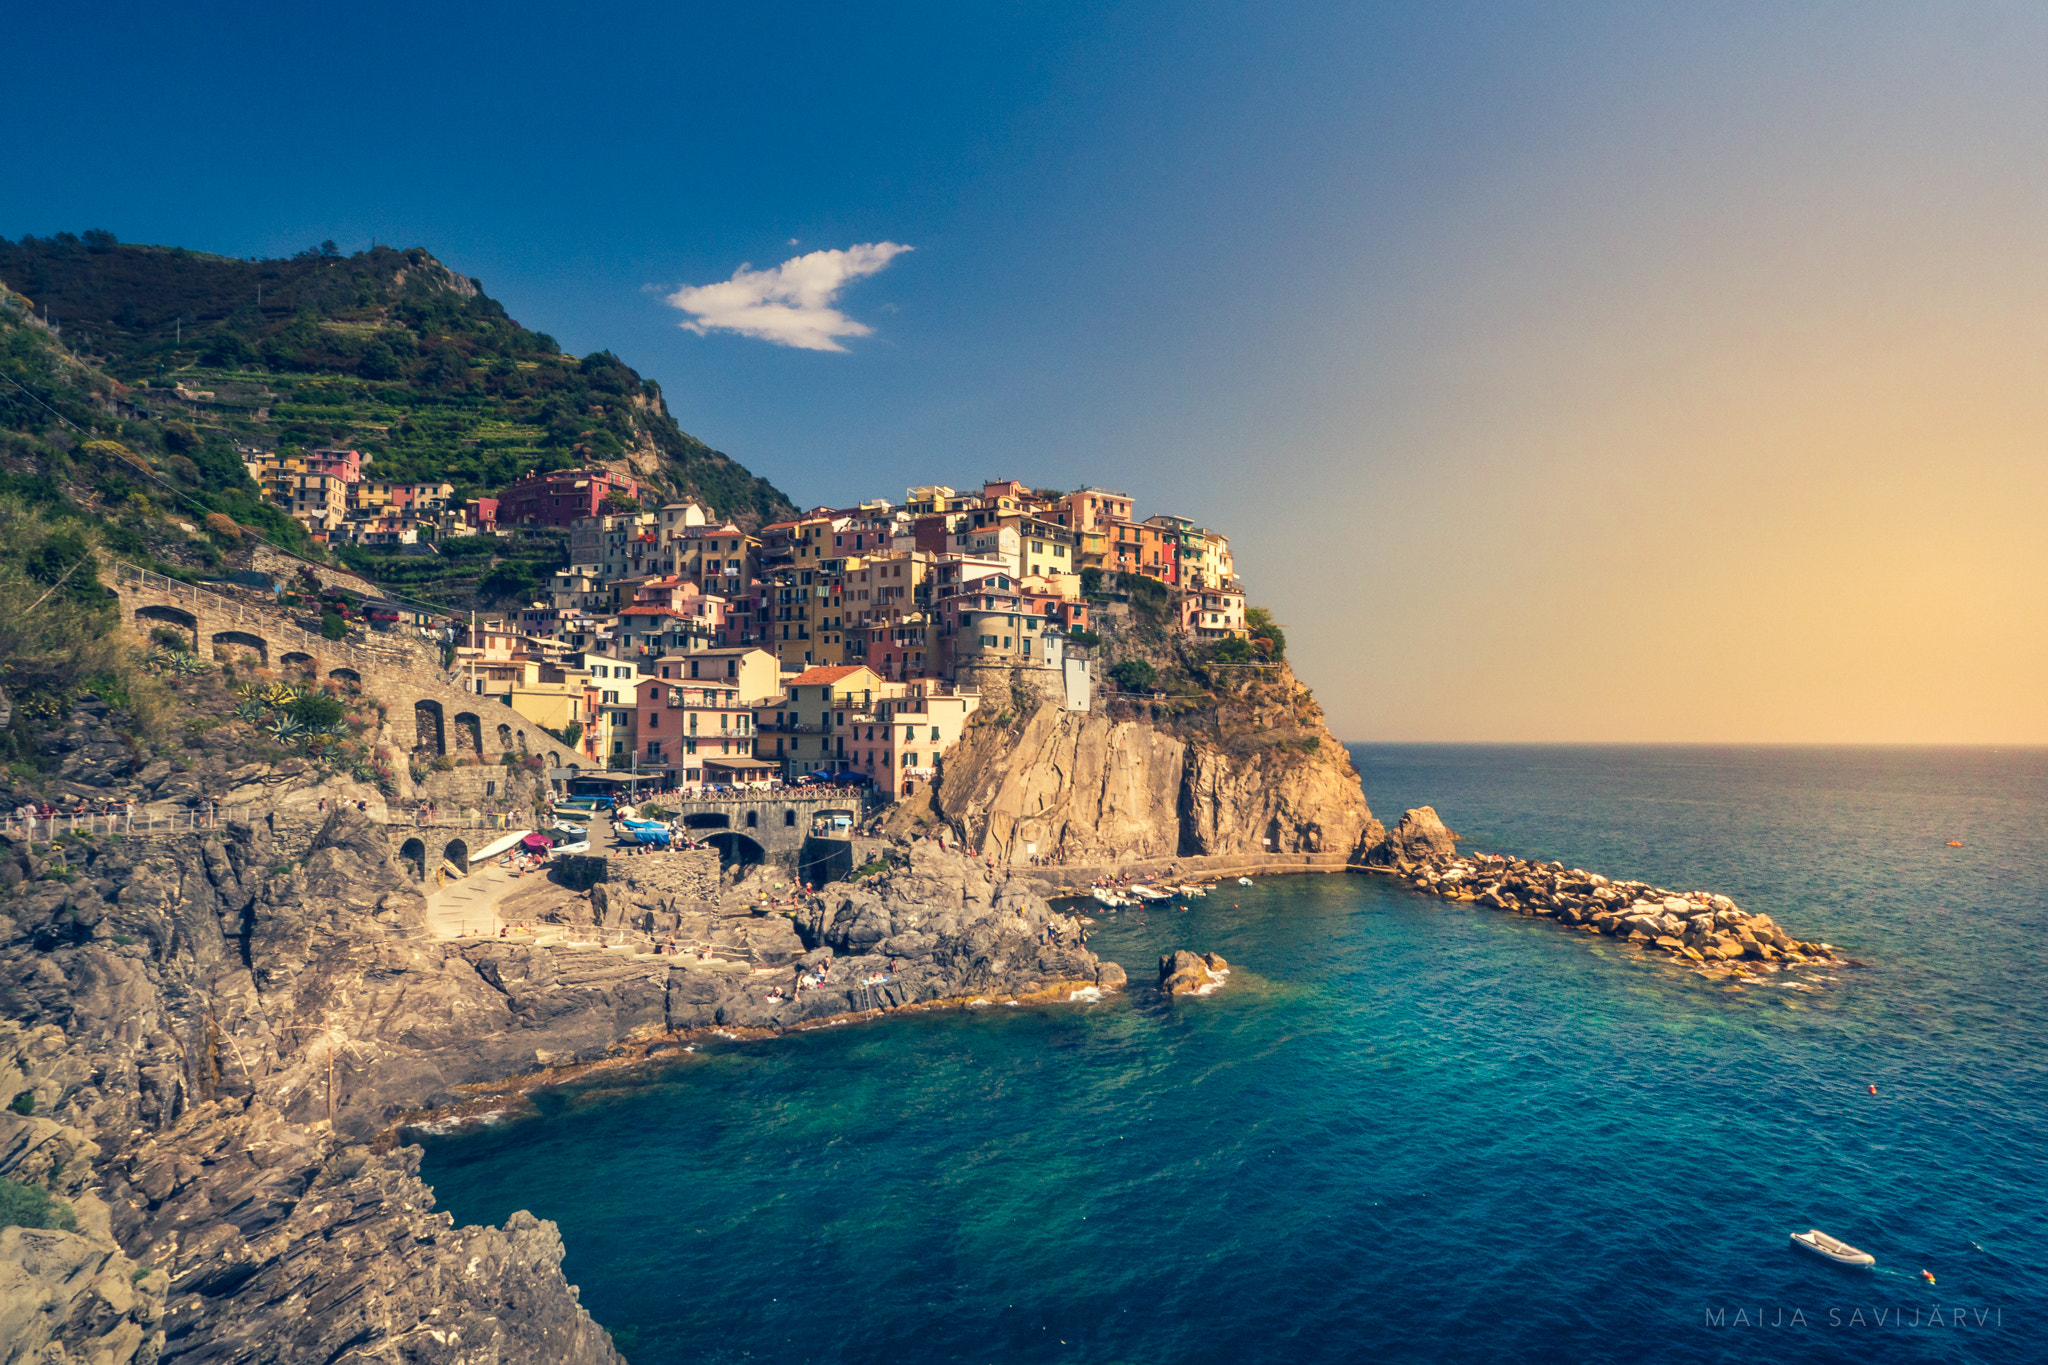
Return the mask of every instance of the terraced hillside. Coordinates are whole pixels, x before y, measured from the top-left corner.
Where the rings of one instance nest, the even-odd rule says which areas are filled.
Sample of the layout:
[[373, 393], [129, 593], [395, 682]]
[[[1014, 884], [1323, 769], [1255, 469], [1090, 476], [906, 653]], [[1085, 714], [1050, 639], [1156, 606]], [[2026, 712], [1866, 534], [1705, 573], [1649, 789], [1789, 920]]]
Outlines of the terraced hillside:
[[284, 448], [344, 443], [364, 451], [378, 480], [451, 479], [464, 496], [493, 490], [521, 473], [595, 463], [629, 469], [661, 497], [695, 495], [750, 527], [795, 511], [782, 492], [677, 427], [656, 385], [607, 352], [568, 357], [550, 336], [520, 326], [475, 281], [448, 269], [423, 249], [375, 248], [344, 257], [329, 244], [286, 259], [242, 260], [172, 247], [126, 245], [91, 232], [0, 242], [0, 280], [22, 295], [73, 355], [117, 383], [124, 413], [185, 423], [202, 445]]

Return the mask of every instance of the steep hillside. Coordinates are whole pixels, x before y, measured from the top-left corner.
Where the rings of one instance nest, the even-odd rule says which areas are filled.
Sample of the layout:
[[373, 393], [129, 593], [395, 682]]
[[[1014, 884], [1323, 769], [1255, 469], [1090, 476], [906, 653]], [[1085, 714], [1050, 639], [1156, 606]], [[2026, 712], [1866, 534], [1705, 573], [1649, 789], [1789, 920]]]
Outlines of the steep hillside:
[[344, 258], [328, 244], [287, 259], [242, 260], [170, 247], [127, 245], [93, 232], [0, 242], [0, 280], [27, 299], [74, 355], [118, 383], [123, 403], [191, 426], [202, 446], [243, 441], [280, 448], [345, 442], [371, 456], [373, 477], [389, 480], [450, 478], [464, 495], [490, 491], [524, 472], [596, 462], [630, 469], [664, 496], [695, 495], [749, 526], [790, 514], [795, 509], [779, 490], [678, 428], [655, 385], [607, 352], [566, 357], [552, 338], [521, 326], [473, 280], [448, 269], [424, 250], [377, 247]]

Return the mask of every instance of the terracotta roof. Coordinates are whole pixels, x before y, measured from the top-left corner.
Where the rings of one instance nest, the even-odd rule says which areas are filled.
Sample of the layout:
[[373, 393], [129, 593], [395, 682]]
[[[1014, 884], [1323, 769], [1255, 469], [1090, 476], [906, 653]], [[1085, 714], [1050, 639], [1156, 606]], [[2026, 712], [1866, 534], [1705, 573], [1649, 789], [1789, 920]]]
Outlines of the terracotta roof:
[[864, 669], [866, 665], [854, 665], [850, 666], [816, 666], [809, 668], [790, 681], [790, 685], [821, 685], [837, 682], [849, 675]]

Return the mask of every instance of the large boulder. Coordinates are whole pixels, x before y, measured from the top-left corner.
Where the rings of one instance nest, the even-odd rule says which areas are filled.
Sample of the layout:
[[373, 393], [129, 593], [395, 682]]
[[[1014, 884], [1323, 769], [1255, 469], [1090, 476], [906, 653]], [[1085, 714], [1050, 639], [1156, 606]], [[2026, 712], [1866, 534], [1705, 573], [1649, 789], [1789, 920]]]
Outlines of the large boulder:
[[1372, 853], [1370, 860], [1383, 865], [1422, 864], [1434, 858], [1448, 858], [1455, 855], [1457, 837], [1442, 822], [1432, 807], [1425, 806], [1406, 810], [1401, 819]]
[[1228, 963], [1219, 954], [1198, 955], [1186, 949], [1161, 956], [1159, 963], [1159, 989], [1166, 995], [1197, 994], [1218, 984], [1220, 976], [1227, 971]]

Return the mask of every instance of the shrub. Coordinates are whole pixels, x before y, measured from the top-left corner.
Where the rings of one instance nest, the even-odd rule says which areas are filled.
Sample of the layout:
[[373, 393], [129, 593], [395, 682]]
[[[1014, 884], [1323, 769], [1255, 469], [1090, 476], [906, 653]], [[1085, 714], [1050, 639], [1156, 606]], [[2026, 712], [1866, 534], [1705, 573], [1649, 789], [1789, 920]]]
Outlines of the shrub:
[[1121, 690], [1128, 692], [1150, 692], [1156, 689], [1158, 676], [1156, 668], [1149, 662], [1132, 658], [1119, 663], [1110, 670], [1111, 678]]
[[0, 1177], [0, 1227], [16, 1226], [27, 1228], [75, 1231], [77, 1227], [76, 1215], [69, 1205], [52, 1197], [47, 1189]]
[[341, 616], [332, 612], [327, 612], [322, 615], [320, 627], [321, 636], [325, 639], [335, 641], [343, 640], [347, 633], [347, 625]]
[[1253, 662], [1257, 653], [1247, 640], [1235, 636], [1219, 642], [1213, 652], [1212, 657], [1217, 663], [1238, 664]]
[[1286, 640], [1282, 626], [1273, 620], [1269, 610], [1262, 607], [1248, 607], [1245, 612], [1245, 624], [1252, 639], [1252, 644], [1269, 658], [1277, 660], [1285, 657]]
[[299, 696], [284, 708], [290, 716], [309, 727], [331, 726], [342, 721], [345, 710], [338, 699], [325, 693], [311, 693]]
[[1071, 628], [1067, 633], [1067, 638], [1070, 644], [1087, 647], [1092, 647], [1100, 644], [1100, 635], [1094, 632], [1083, 628]]
[[34, 1091], [30, 1090], [17, 1093], [8, 1106], [11, 1111], [24, 1116], [32, 1115], [36, 1106], [36, 1097]]

